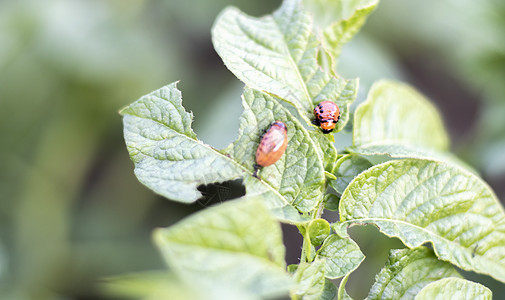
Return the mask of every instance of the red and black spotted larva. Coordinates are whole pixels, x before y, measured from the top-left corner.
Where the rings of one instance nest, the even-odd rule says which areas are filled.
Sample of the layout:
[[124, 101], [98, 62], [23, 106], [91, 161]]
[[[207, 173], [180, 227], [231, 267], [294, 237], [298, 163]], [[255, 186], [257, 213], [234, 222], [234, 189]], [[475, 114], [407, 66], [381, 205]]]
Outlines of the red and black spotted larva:
[[254, 171], [253, 176], [258, 178], [257, 175], [257, 171], [262, 167], [269, 166], [277, 162], [284, 153], [287, 147], [288, 142], [287, 129], [286, 125], [280, 121], [274, 121], [270, 126], [268, 130], [262, 135], [261, 140], [256, 152], [256, 163], [254, 166]]
[[327, 134], [331, 132], [335, 127], [340, 117], [340, 111], [338, 106], [334, 102], [330, 101], [321, 101], [314, 109], [314, 113], [315, 119], [313, 123], [321, 128], [323, 133]]

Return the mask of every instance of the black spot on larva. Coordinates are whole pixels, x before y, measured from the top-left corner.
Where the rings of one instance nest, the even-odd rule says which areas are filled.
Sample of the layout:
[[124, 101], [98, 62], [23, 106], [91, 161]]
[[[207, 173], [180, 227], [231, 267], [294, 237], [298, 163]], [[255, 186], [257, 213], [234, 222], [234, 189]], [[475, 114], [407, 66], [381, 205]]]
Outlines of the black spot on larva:
[[320, 113], [323, 113], [325, 111], [322, 109], [321, 108]]

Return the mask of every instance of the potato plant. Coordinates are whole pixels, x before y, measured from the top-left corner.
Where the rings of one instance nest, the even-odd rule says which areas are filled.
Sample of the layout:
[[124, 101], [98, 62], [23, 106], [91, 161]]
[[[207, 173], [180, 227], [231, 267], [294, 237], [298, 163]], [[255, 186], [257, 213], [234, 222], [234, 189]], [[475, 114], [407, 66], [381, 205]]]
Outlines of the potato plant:
[[[233, 7], [227, 8], [218, 16], [212, 29], [213, 45], [226, 66], [244, 85], [238, 139], [224, 149], [216, 149], [200, 141], [191, 127], [193, 115], [183, 107], [182, 96], [175, 82], [144, 96], [122, 110], [125, 141], [139, 181], [157, 193], [173, 201], [193, 203], [203, 196], [197, 189], [200, 185], [240, 179], [246, 191], [243, 197], [204, 209], [170, 227], [154, 230], [154, 240], [169, 268], [167, 274], [160, 275], [116, 278], [114, 284], [149, 282], [151, 288], [138, 293], [147, 299], [257, 299], [289, 296], [293, 299], [351, 299], [344, 289], [348, 278], [365, 258], [359, 247], [346, 232], [350, 226], [373, 223], [384, 235], [398, 238], [407, 248], [391, 250], [388, 260], [369, 289], [368, 299], [492, 299], [491, 291], [483, 285], [465, 279], [454, 267], [487, 275], [505, 283], [505, 212], [495, 194], [476, 172], [449, 152], [449, 139], [438, 112], [424, 96], [406, 84], [387, 80], [377, 82], [370, 89], [366, 100], [351, 112], [350, 106], [357, 97], [358, 79], [343, 79], [335, 73], [341, 48], [357, 32], [377, 5], [379, 0], [357, 1], [285, 0], [274, 13], [258, 18], [250, 16]], [[288, 129], [288, 144], [284, 155], [273, 165], [264, 168], [254, 177], [255, 154], [262, 132], [275, 120], [283, 121]], [[337, 103], [342, 115], [333, 133], [325, 134], [312, 123], [314, 106], [325, 99]], [[280, 222], [295, 225], [304, 239], [299, 264], [286, 266]], [[352, 132], [353, 145], [342, 149], [333, 140], [345, 129]], [[322, 217], [325, 210], [338, 211], [340, 220], [332, 224]]]

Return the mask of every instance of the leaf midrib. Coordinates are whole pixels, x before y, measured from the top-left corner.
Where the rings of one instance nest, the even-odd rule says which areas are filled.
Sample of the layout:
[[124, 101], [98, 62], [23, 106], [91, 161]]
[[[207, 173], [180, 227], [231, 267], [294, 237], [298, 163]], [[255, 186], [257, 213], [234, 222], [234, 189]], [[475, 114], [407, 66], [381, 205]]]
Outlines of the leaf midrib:
[[[275, 15], [273, 15], [272, 18], [274, 21], [275, 26], [276, 24], [276, 28], [281, 35], [282, 35], [284, 43], [282, 43], [284, 49], [288, 55], [287, 55], [289, 63], [293, 65], [296, 71], [295, 73], [298, 79], [299, 83], [301, 83], [302, 88], [306, 98], [309, 102], [310, 103], [311, 98], [306, 85], [305, 81], [304, 81], [297, 63], [295, 62], [289, 49], [285, 34], [283, 33]], [[307, 52], [305, 48], [303, 53]], [[292, 15], [290, 15], [290, 20], [292, 17]]]

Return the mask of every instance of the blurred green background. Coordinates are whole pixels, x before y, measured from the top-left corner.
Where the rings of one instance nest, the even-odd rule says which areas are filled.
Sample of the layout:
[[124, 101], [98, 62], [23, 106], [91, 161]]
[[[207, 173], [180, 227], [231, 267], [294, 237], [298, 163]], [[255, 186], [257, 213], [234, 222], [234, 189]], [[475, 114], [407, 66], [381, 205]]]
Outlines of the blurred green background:
[[[209, 31], [217, 14], [227, 5], [235, 5], [251, 15], [263, 15], [278, 7], [281, 1], [211, 0], [45, 0], [0, 0], [0, 151], [2, 162], [0, 169], [0, 299], [107, 299], [98, 288], [101, 278], [128, 272], [163, 269], [164, 265], [150, 239], [152, 229], [158, 226], [167, 226], [213, 202], [223, 200], [214, 186], [204, 190], [207, 198], [192, 205], [177, 204], [156, 196], [137, 181], [123, 141], [121, 119], [116, 111], [147, 93], [179, 79], [186, 109], [195, 112], [194, 129], [202, 140], [216, 147], [223, 147], [236, 138], [241, 107], [239, 98], [242, 86], [224, 66], [212, 47]], [[410, 83], [433, 100], [442, 113], [453, 142], [452, 150], [477, 169], [503, 202], [505, 198], [505, 2], [501, 0], [473, 1], [469, 0], [405, 1], [383, 0], [358, 36], [344, 48], [339, 67], [341, 76], [361, 78], [359, 101], [363, 101], [371, 84], [381, 78], [395, 78]], [[387, 253], [381, 246], [396, 244], [375, 231], [361, 228], [356, 230], [356, 237], [369, 259], [350, 280], [348, 288], [350, 295], [364, 298], [374, 275], [384, 263]], [[294, 263], [299, 255], [299, 237], [294, 229], [285, 227], [289, 262]], [[497, 299], [505, 296], [505, 286], [486, 277], [468, 275], [491, 287]], [[240, 193], [237, 183], [229, 183], [233, 191], [225, 196], [229, 198]]]

